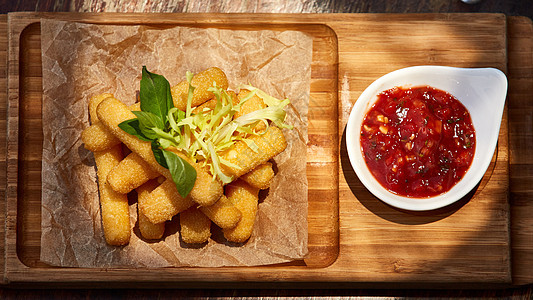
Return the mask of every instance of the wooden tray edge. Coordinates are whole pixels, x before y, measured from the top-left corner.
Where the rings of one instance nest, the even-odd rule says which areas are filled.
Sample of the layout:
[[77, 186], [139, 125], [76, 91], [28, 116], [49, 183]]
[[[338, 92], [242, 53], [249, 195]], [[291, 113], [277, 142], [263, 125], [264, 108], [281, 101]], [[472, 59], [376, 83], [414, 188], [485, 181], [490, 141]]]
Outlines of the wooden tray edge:
[[[17, 210], [15, 201], [9, 201], [9, 199], [17, 199], [17, 172], [18, 150], [19, 146], [17, 133], [18, 127], [19, 117], [16, 113], [19, 108], [19, 73], [18, 66], [15, 66], [19, 60], [19, 46], [15, 41], [14, 36], [20, 36], [25, 29], [32, 24], [39, 22], [41, 15], [52, 15], [47, 13], [16, 13], [9, 15], [8, 24], [13, 20], [22, 21], [15, 26], [10, 26], [9, 30], [10, 48], [10, 52], [9, 61], [12, 66], [9, 78], [9, 98], [8, 109], [11, 113], [8, 116], [9, 129], [8, 132], [8, 151], [11, 155], [8, 161], [9, 174], [7, 200], [7, 210], [12, 212]], [[28, 282], [35, 281], [36, 278], [43, 278], [41, 272], [46, 271], [58, 270], [60, 275], [56, 279], [61, 282], [61, 274], [67, 274], [76, 269], [54, 268], [40, 270], [36, 270], [23, 264], [17, 257], [17, 249], [12, 245], [16, 244], [16, 236], [12, 235], [6, 238], [6, 243], [10, 245], [6, 247], [6, 277], [10, 282], [21, 280], [24, 282], [29, 277], [33, 277]], [[6, 222], [6, 232], [16, 232], [17, 223], [16, 218], [16, 213], [8, 214]], [[271, 272], [272, 268], [279, 269], [293, 270], [296, 266], [264, 266], [260, 272], [252, 278], [262, 278], [265, 272]], [[93, 274], [93, 278], [99, 278], [98, 274], [104, 269], [100, 268], [96, 269], [83, 269], [79, 268], [79, 274], [81, 278], [83, 274]], [[338, 201], [337, 202], [337, 254], [338, 256]], [[325, 267], [334, 262], [336, 258], [334, 259], [322, 267]], [[178, 273], [179, 281], [185, 281]], [[320, 25], [328, 27], [327, 25], [319, 24], [308, 24], [311, 25]], [[113, 15], [120, 18], [118, 13]], [[71, 14], [63, 14], [67, 16], [71, 16]], [[338, 167], [338, 165], [335, 161], [334, 165]], [[182, 270], [187, 268], [176, 268]], [[338, 188], [336, 192], [338, 198]], [[78, 279], [72, 279], [74, 282]]]
[[[6, 118], [7, 112], [7, 63], [8, 43], [7, 38], [8, 34], [7, 15], [0, 15], [0, 57], [5, 58], [0, 60], [0, 71], [0, 112], [2, 116], [0, 119], [0, 130], [3, 134], [0, 138], [0, 194], [5, 196], [7, 179], [6, 181], [7, 171], [6, 161], [7, 145], [7, 122]], [[4, 284], [7, 282], [5, 276], [5, 228], [3, 225], [0, 230], [0, 239], [2, 243], [0, 246], [0, 284]], [[6, 206], [5, 197], [0, 204], [0, 223], [5, 225]]]
[[[511, 188], [510, 196], [511, 232], [511, 241], [512, 281], [514, 285], [521, 285], [533, 283], [533, 270], [530, 265], [533, 261], [533, 241], [531, 238], [533, 226], [533, 203], [530, 199], [529, 203], [519, 199], [525, 196], [515, 193], [512, 189], [515, 186], [519, 187], [525, 184], [517, 184], [521, 181], [526, 180], [531, 184], [532, 178], [522, 178], [513, 172], [513, 157], [511, 154], [510, 161], [510, 184]], [[510, 89], [509, 88], [508, 100], [513, 99], [519, 99], [523, 97], [520, 91], [515, 94], [512, 88], [513, 86], [523, 84], [522, 81], [530, 84], [526, 91], [533, 96], [533, 66], [527, 62], [533, 62], [533, 23], [531, 19], [523, 16], [508, 16], [508, 77]], [[510, 117], [508, 123], [512, 133], [513, 124], [517, 121]], [[514, 144], [510, 142], [510, 153], [514, 151]], [[529, 224], [529, 231], [523, 229]], [[532, 192], [528, 192], [529, 200]], [[511, 106], [510, 111], [515, 110]]]

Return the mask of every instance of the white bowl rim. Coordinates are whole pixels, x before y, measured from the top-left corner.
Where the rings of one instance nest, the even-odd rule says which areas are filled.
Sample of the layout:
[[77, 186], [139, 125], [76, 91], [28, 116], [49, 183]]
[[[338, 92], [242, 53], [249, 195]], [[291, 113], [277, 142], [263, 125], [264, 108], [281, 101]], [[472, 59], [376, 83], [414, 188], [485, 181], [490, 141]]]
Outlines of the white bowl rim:
[[[505, 74], [496, 68], [463, 68], [443, 66], [424, 65], [426, 66], [414, 66], [396, 70], [382, 76], [369, 85], [359, 97], [352, 108], [346, 127], [346, 145], [350, 162], [360, 181], [372, 194], [382, 201], [394, 207], [406, 210], [417, 211], [433, 210], [447, 206], [461, 199], [478, 185], [489, 166], [495, 151], [505, 103], [508, 83]], [[461, 77], [489, 76], [495, 83], [500, 85], [492, 100], [497, 102], [489, 105], [494, 117], [490, 128], [491, 132], [483, 133], [489, 137], [483, 140], [483, 146], [478, 141], [478, 132], [485, 130], [475, 124], [476, 136], [476, 148], [473, 163], [461, 181], [445, 193], [433, 197], [423, 198], [406, 197], [394, 194], [386, 189], [373, 177], [364, 161], [360, 147], [360, 131], [361, 121], [379, 93], [395, 86], [411, 87], [428, 85], [448, 92], [455, 96], [454, 92], [441, 87], [437, 84], [410, 84], [408, 78], [422, 75], [429, 76], [446, 76], [446, 80], [451, 81], [455, 80], [459, 89], [473, 88], [478, 89], [483, 87], [475, 86], [460, 86], [462, 82], [455, 79]], [[464, 96], [460, 101], [468, 108]], [[470, 115], [474, 120], [474, 112], [469, 109]], [[382, 88], [387, 85], [390, 88]], [[390, 84], [397, 81], [397, 84]]]

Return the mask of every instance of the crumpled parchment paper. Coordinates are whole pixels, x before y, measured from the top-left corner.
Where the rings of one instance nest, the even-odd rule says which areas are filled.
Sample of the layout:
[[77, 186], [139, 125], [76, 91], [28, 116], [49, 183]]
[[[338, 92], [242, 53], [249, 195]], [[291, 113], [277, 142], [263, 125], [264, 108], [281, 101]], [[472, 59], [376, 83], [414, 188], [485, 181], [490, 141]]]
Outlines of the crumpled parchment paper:
[[[70, 267], [92, 267], [249, 266], [282, 263], [304, 258], [307, 252], [307, 189], [306, 168], [307, 110], [309, 97], [312, 54], [312, 38], [299, 31], [231, 30], [208, 28], [86, 24], [47, 19], [41, 19], [41, 33], [43, 80], [43, 130], [44, 136], [42, 166], [42, 217], [41, 260], [51, 265]], [[172, 86], [184, 80], [186, 71], [198, 72], [213, 66], [219, 67], [227, 74], [231, 89], [236, 89], [241, 84], [251, 84], [279, 98], [288, 98], [292, 101], [287, 120], [296, 129], [284, 132], [289, 143], [288, 148], [275, 158], [278, 172], [265, 199], [260, 203], [254, 231], [249, 241], [241, 246], [227, 244], [216, 229], [209, 243], [198, 247], [185, 244], [179, 239], [179, 222], [172, 221], [168, 226], [163, 240], [150, 243], [141, 239], [136, 223], [137, 213], [136, 203], [131, 201], [130, 209], [133, 232], [129, 245], [119, 247], [106, 245], [102, 230], [95, 165], [92, 153], [84, 149], [80, 137], [81, 130], [89, 126], [88, 101], [93, 95], [108, 92], [127, 104], [135, 103], [143, 64], [149, 71], [166, 76]]]

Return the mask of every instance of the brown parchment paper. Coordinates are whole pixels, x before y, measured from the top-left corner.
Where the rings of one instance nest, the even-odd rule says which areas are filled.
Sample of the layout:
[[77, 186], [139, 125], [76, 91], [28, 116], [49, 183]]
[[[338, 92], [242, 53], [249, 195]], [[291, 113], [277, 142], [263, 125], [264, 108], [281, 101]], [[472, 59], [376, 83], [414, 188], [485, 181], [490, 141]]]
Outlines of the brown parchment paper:
[[[99, 25], [41, 19], [41, 36], [43, 76], [43, 114], [42, 211], [41, 260], [53, 266], [90, 267], [248, 266], [281, 263], [304, 258], [307, 252], [307, 191], [306, 168], [307, 118], [312, 54], [312, 38], [299, 31], [229, 30], [181, 27], [163, 28], [149, 26], [113, 25]], [[136, 203], [131, 201], [130, 210], [133, 233], [129, 244], [122, 247], [107, 246], [103, 236], [94, 158], [91, 152], [84, 149], [80, 137], [81, 130], [89, 126], [88, 100], [94, 95], [108, 91], [127, 104], [135, 103], [143, 64], [152, 72], [164, 75], [173, 86], [184, 79], [186, 71], [198, 72], [212, 66], [218, 66], [227, 74], [231, 88], [235, 89], [241, 84], [249, 83], [279, 98], [291, 98], [292, 105], [288, 112], [287, 122], [296, 126], [293, 131], [284, 130], [289, 145], [286, 150], [275, 158], [278, 172], [265, 199], [260, 203], [254, 231], [249, 241], [241, 247], [225, 243], [221, 233], [214, 230], [212, 238], [206, 245], [194, 246], [184, 244], [179, 238], [179, 222], [172, 221], [167, 227], [164, 240], [149, 243], [141, 239], [136, 223]]]

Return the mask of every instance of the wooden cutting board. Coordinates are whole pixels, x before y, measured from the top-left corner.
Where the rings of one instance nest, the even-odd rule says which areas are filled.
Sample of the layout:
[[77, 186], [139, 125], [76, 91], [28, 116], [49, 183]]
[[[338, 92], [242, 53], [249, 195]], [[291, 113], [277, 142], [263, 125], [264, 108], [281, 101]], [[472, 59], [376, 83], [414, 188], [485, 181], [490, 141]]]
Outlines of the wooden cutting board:
[[[532, 85], [533, 71], [531, 22], [523, 18], [510, 18], [497, 14], [428, 14], [406, 15], [372, 14], [303, 14], [287, 15], [229, 14], [61, 14], [14, 13], [9, 15], [8, 28], [0, 22], [0, 30], [7, 28], [9, 40], [8, 148], [0, 156], [5, 166], [7, 152], [7, 176], [0, 179], [7, 180], [5, 248], [5, 282], [14, 285], [27, 283], [76, 285], [101, 284], [131, 286], [217, 286], [249, 287], [251, 281], [277, 287], [312, 286], [322, 283], [324, 287], [399, 286], [403, 287], [438, 286], [520, 284], [533, 282], [533, 273], [524, 264], [533, 260], [531, 187], [533, 179], [529, 166], [533, 162], [527, 149], [533, 148], [531, 110]], [[41, 91], [40, 86], [40, 41], [39, 20], [42, 16], [67, 20], [108, 24], [147, 24], [155, 26], [178, 25], [241, 29], [302, 30], [313, 37], [313, 55], [308, 154], [310, 257], [303, 262], [285, 265], [243, 268], [92, 269], [50, 267], [39, 261], [40, 239], [40, 145], [43, 135], [39, 132]], [[389, 207], [374, 197], [363, 187], [350, 167], [345, 149], [344, 129], [351, 107], [359, 95], [373, 80], [390, 71], [409, 66], [427, 64], [467, 67], [496, 67], [508, 73], [510, 84], [508, 106], [503, 117], [498, 146], [491, 165], [478, 187], [469, 197], [447, 208], [427, 213], [409, 213]], [[3, 98], [0, 108], [5, 110], [6, 102]]]

